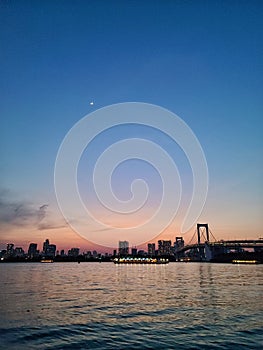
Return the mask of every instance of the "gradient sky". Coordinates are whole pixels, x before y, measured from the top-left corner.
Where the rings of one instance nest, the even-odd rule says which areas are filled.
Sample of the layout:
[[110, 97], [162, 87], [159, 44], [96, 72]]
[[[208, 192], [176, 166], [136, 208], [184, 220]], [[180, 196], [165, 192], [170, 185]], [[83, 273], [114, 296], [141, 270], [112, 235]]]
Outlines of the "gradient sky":
[[[1, 215], [0, 248], [4, 248], [8, 241], [27, 248], [29, 242], [42, 243], [47, 237], [61, 249], [76, 246], [86, 250], [96, 247], [72, 231], [66, 224], [57, 206], [53, 185], [54, 165], [58, 148], [69, 129], [80, 119], [92, 111], [111, 104], [131, 101], [144, 102], [159, 105], [179, 115], [190, 127], [199, 139], [207, 159], [210, 180], [207, 201], [198, 222], [208, 222], [216, 239], [262, 238], [263, 214], [263, 176], [262, 153], [263, 148], [262, 39], [262, 1], [91, 1], [23, 1], [4, 1], [0, 4], [0, 61], [1, 79], [0, 83], [1, 133]], [[134, 126], [132, 130], [122, 127], [108, 133], [87, 152], [86, 158], [95, 159], [109, 141], [130, 137], [144, 137], [157, 142], [179, 162], [182, 177], [186, 184], [186, 190], [183, 194], [183, 202], [187, 202], [191, 188], [189, 167], [178, 152], [178, 148], [159, 133]], [[134, 163], [129, 166], [124, 164], [116, 173], [115, 194], [126, 199], [129, 182], [141, 170], [144, 178], [148, 179], [154, 191], [150, 200], [152, 206], [161, 197], [157, 174], [144, 164]], [[79, 175], [81, 193], [88, 196], [88, 172], [84, 153]], [[171, 239], [180, 234], [180, 212], [179, 216], [161, 237]], [[190, 239], [195, 231], [195, 226], [185, 236], [186, 241]]]

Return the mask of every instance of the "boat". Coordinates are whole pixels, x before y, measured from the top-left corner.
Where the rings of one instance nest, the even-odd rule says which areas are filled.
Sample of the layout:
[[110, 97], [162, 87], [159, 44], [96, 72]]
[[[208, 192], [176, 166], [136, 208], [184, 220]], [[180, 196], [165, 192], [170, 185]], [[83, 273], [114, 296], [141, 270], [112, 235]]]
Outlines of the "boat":
[[39, 262], [44, 263], [52, 263], [55, 262], [51, 259], [43, 259]]
[[116, 264], [165, 264], [169, 263], [169, 259], [165, 258], [153, 258], [131, 257], [117, 257], [113, 259], [113, 262]]
[[259, 264], [260, 262], [256, 260], [232, 260], [232, 263], [235, 264]]

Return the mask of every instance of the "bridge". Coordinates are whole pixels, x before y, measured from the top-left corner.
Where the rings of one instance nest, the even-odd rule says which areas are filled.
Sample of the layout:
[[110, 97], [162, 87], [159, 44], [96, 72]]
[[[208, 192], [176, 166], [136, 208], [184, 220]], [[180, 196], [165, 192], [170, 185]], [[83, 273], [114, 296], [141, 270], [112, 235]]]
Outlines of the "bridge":
[[[175, 248], [175, 255], [178, 261], [187, 257], [189, 259], [193, 261], [211, 261], [215, 260], [221, 256], [240, 254], [244, 254], [248, 250], [261, 257], [261, 260], [263, 260], [263, 239], [251, 240], [223, 240], [217, 241], [209, 229], [208, 224], [197, 224], [197, 229], [194, 234], [195, 238], [197, 234], [197, 242], [192, 244], [193, 237], [190, 242], [190, 243], [184, 246], [179, 244], [177, 248]], [[180, 237], [177, 237], [176, 240], [180, 241]], [[211, 242], [211, 236], [214, 239]]]

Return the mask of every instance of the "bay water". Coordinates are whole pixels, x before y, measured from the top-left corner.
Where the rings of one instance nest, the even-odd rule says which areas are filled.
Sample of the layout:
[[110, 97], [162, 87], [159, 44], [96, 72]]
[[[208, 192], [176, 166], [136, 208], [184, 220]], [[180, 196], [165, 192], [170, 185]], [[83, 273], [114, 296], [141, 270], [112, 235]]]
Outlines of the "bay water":
[[0, 263], [1, 284], [0, 293], [1, 298], [0, 311], [0, 349], [232, 349], [262, 349], [263, 303], [262, 295], [263, 279], [263, 265], [243, 265], [196, 263], [170, 263], [166, 265], [116, 265], [112, 263], [94, 263], [55, 263], [51, 264], [31, 263]]

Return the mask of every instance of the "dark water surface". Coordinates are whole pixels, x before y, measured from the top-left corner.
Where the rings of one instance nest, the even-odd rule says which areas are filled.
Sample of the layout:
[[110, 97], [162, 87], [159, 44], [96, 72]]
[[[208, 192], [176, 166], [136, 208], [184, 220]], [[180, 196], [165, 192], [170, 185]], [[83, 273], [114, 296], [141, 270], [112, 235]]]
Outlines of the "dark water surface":
[[263, 265], [235, 265], [196, 263], [171, 263], [167, 265], [115, 265], [111, 263], [56, 263], [52, 264], [30, 263], [0, 264], [1, 283], [0, 330], [0, 349], [232, 349], [261, 349], [263, 345], [262, 341], [263, 305], [262, 299]]

